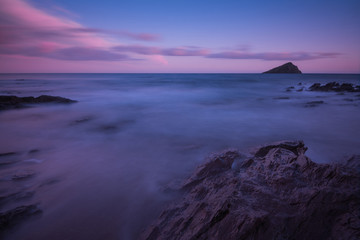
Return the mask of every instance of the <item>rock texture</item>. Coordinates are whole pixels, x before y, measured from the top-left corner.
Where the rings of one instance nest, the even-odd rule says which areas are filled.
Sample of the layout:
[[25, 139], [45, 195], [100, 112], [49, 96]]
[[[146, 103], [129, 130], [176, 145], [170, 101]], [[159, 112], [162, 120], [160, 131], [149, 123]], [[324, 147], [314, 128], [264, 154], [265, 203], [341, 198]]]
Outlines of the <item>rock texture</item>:
[[349, 83], [344, 83], [340, 84], [336, 82], [332, 82], [322, 85], [320, 83], [316, 83], [309, 87], [309, 90], [312, 91], [317, 91], [328, 92], [332, 91], [337, 92], [360, 92], [360, 86], [354, 86], [353, 84]]
[[299, 68], [292, 63], [293, 62], [289, 62], [287, 63], [282, 65], [265, 72], [263, 73], [292, 73], [299, 74], [303, 73], [298, 69]]
[[155, 223], [144, 232], [142, 239], [239, 239], [360, 239], [360, 156], [351, 157], [347, 162], [335, 164], [319, 164], [312, 162], [305, 154], [306, 148], [301, 140], [294, 142], [281, 142], [257, 148], [251, 155], [243, 155], [237, 151], [227, 151], [211, 157], [204, 165], [200, 166], [181, 188], [184, 198], [166, 208]]
[[57, 96], [42, 95], [38, 97], [19, 97], [15, 96], [1, 95], [0, 98], [0, 110], [14, 109], [27, 107], [28, 104], [50, 103], [59, 103], [64, 104], [73, 103], [77, 101]]
[[21, 206], [14, 209], [9, 210], [5, 212], [0, 212], [0, 237], [4, 235], [8, 230], [12, 228], [16, 225], [25, 220], [35, 215], [41, 214], [42, 211], [39, 209], [37, 205], [28, 205], [26, 206]]

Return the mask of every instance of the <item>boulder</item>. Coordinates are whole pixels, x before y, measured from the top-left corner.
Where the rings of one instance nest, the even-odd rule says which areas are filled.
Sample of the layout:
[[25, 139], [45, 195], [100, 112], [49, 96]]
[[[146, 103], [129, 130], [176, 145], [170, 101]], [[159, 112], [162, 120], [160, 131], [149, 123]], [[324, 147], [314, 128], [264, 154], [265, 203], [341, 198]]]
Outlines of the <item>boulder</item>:
[[330, 164], [319, 164], [312, 161], [304, 154], [307, 149], [302, 141], [280, 142], [260, 147], [251, 154], [243, 154], [235, 150], [226, 151], [213, 156], [204, 164], [198, 168], [179, 190], [183, 193], [182, 198], [166, 207], [157, 220], [147, 229], [143, 233], [140, 239], [229, 239], [360, 239], [360, 233], [360, 156], [354, 156], [345, 162]]
[[263, 73], [286, 73], [297, 74], [301, 74], [302, 72], [298, 69], [299, 68], [292, 63], [293, 62], [289, 62], [287, 63], [282, 65], [274, 68]]

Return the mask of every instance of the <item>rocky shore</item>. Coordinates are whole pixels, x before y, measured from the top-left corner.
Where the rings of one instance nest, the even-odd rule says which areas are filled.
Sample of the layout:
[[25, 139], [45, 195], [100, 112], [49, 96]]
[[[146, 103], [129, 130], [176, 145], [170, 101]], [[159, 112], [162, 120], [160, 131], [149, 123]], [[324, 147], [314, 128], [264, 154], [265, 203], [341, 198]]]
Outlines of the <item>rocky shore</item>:
[[77, 102], [73, 100], [57, 96], [42, 95], [38, 97], [31, 97], [33, 96], [25, 97], [19, 97], [10, 95], [0, 95], [0, 110], [16, 109], [20, 108], [24, 108], [29, 106], [29, 104], [53, 103], [57, 103], [66, 104]]
[[312, 161], [304, 154], [307, 149], [302, 141], [288, 142], [284, 141], [260, 147], [247, 154], [243, 154], [236, 150], [231, 150], [211, 156], [206, 163], [200, 166], [188, 180], [177, 190], [183, 194], [182, 198], [165, 209], [154, 224], [144, 231], [141, 239], [252, 239], [360, 239], [360, 156], [354, 156], [342, 162], [330, 164], [319, 164]]

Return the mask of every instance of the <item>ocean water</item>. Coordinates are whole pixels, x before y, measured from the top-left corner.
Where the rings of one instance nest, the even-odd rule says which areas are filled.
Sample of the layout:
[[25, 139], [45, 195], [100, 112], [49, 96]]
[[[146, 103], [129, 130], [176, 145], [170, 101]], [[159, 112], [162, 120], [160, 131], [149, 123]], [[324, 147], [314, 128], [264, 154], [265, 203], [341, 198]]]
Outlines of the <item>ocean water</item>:
[[[313, 161], [324, 163], [338, 161], [353, 154], [360, 154], [360, 93], [312, 92], [305, 90], [314, 83], [345, 82], [360, 84], [360, 75], [310, 74], [295, 75], [233, 74], [0, 74], [0, 95], [37, 96], [46, 94], [74, 99], [77, 103], [66, 105], [43, 104], [23, 109], [0, 111], [0, 153], [15, 152], [16, 154], [0, 157], [0, 161], [12, 161], [12, 164], [0, 165], [0, 197], [26, 193], [24, 197], [10, 197], [8, 202], [1, 202], [0, 211], [5, 211], [21, 205], [38, 204], [43, 211], [41, 215], [25, 220], [6, 235], [7, 239], [136, 239], [144, 228], [156, 218], [165, 204], [177, 197], [163, 190], [169, 185], [183, 180], [211, 153], [230, 148], [236, 148], [245, 151], [252, 147], [280, 140], [303, 140], [309, 149], [307, 154]], [[26, 174], [32, 176], [14, 181], [12, 176]], [[314, 105], [313, 101], [324, 101]], [[285, 90], [293, 85], [291, 91]]]

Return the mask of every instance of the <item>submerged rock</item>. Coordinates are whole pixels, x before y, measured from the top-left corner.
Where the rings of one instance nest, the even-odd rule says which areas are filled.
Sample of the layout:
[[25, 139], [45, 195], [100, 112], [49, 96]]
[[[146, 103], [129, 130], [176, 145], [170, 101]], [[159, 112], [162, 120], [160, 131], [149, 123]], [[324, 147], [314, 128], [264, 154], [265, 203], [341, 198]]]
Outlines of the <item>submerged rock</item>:
[[293, 62], [289, 62], [287, 63], [282, 65], [274, 68], [263, 73], [286, 73], [299, 74], [303, 73], [298, 69], [299, 68], [292, 63]]
[[13, 227], [28, 218], [34, 215], [40, 214], [42, 212], [38, 207], [37, 205], [29, 205], [25, 206], [22, 206], [3, 212], [0, 213], [0, 236], [4, 234], [5, 231]]
[[360, 239], [360, 233], [360, 157], [356, 156], [341, 164], [316, 164], [304, 155], [307, 149], [302, 141], [294, 142], [281, 142], [261, 147], [255, 150], [251, 156], [244, 155], [234, 150], [228, 151], [211, 157], [204, 165], [200, 166], [190, 178], [186, 181], [181, 189], [183, 193], [183, 198], [169, 206], [161, 214], [156, 222], [143, 233], [142, 239], [290, 239]]
[[0, 110], [14, 109], [19, 108], [23, 108], [27, 106], [27, 104], [31, 104], [50, 103], [56, 103], [67, 104], [76, 102], [77, 101], [57, 96], [42, 95], [38, 97], [21, 97], [4, 95], [0, 95]]
[[318, 101], [311, 101], [306, 103], [305, 106], [306, 107], [315, 107], [325, 103], [324, 101], [320, 100]]

